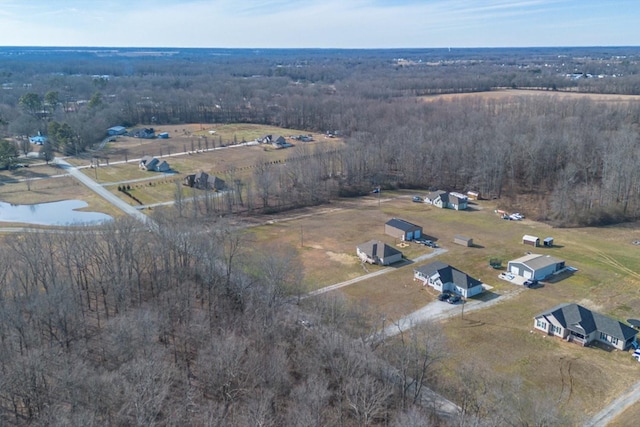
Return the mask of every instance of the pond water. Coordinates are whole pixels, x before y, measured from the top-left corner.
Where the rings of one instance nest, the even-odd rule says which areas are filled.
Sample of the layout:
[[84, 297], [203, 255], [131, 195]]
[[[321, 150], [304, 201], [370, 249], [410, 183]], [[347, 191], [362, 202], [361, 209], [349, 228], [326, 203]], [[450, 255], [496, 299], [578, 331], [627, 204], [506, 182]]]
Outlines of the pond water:
[[0, 222], [14, 222], [43, 225], [93, 225], [113, 220], [112, 217], [103, 213], [80, 211], [75, 210], [89, 206], [86, 202], [79, 200], [66, 200], [55, 202], [26, 205], [17, 205], [4, 202], [0, 202]]

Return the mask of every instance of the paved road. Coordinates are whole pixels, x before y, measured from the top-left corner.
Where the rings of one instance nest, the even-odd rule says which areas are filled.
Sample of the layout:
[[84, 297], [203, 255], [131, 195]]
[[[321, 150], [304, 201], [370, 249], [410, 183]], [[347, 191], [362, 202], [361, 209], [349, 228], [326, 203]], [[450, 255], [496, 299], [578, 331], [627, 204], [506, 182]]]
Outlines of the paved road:
[[584, 424], [584, 427], [600, 427], [608, 425], [611, 422], [619, 415], [623, 413], [626, 409], [640, 400], [640, 381], [631, 387], [620, 396], [598, 413], [590, 420]]
[[137, 219], [141, 222], [151, 227], [156, 228], [157, 226], [155, 222], [132, 206], [125, 202], [109, 191], [104, 188], [89, 177], [80, 171], [74, 166], [64, 160], [64, 159], [56, 157], [54, 162], [76, 179], [110, 203], [127, 214]]

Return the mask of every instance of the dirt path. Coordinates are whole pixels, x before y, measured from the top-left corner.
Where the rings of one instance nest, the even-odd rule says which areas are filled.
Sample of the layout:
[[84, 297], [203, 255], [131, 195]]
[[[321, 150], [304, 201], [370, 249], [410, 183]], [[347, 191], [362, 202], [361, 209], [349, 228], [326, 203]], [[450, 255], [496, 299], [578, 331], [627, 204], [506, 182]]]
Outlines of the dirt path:
[[351, 285], [370, 278], [389, 273], [405, 266], [431, 258], [446, 252], [446, 249], [438, 248], [431, 253], [420, 256], [412, 260], [405, 260], [402, 265], [393, 267], [388, 267], [378, 271], [360, 276], [349, 280], [324, 287], [311, 292], [310, 292], [301, 298], [306, 298], [318, 295]]
[[611, 422], [619, 415], [623, 413], [626, 409], [640, 400], [640, 382], [637, 382], [620, 396], [598, 413], [590, 420], [584, 424], [584, 427], [600, 427], [608, 425]]

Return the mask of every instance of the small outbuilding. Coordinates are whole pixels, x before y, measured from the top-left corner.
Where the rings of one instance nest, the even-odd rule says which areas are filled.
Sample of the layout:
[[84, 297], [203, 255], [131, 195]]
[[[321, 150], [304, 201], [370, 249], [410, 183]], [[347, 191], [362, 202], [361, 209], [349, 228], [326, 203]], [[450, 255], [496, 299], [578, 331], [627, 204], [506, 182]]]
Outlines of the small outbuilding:
[[455, 235], [454, 238], [453, 242], [456, 244], [464, 246], [469, 247], [473, 246], [473, 239], [465, 236], [459, 235]]
[[111, 136], [123, 135], [127, 133], [127, 131], [125, 127], [121, 126], [115, 126], [108, 129], [107, 130], [108, 135]]
[[540, 240], [538, 237], [530, 235], [524, 235], [522, 239], [522, 243], [526, 245], [528, 245], [536, 247], [540, 246]]
[[410, 241], [414, 239], [422, 237], [422, 227], [401, 219], [393, 218], [385, 223], [385, 234], [389, 235], [395, 238], [401, 239], [403, 241]]
[[168, 139], [169, 137], [169, 133], [167, 132], [163, 132], [158, 134], [158, 138], [163, 139]]
[[546, 247], [553, 247], [554, 243], [554, 241], [553, 237], [546, 237], [543, 241], [543, 246]]

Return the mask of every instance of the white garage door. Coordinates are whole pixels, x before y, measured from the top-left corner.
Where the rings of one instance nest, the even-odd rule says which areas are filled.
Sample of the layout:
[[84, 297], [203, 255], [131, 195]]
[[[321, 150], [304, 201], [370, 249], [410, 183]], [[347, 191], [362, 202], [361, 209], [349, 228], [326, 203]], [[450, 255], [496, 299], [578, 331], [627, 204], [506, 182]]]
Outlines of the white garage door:
[[524, 272], [524, 277], [527, 279], [531, 279], [532, 277], [532, 273], [530, 271], [526, 270]]

